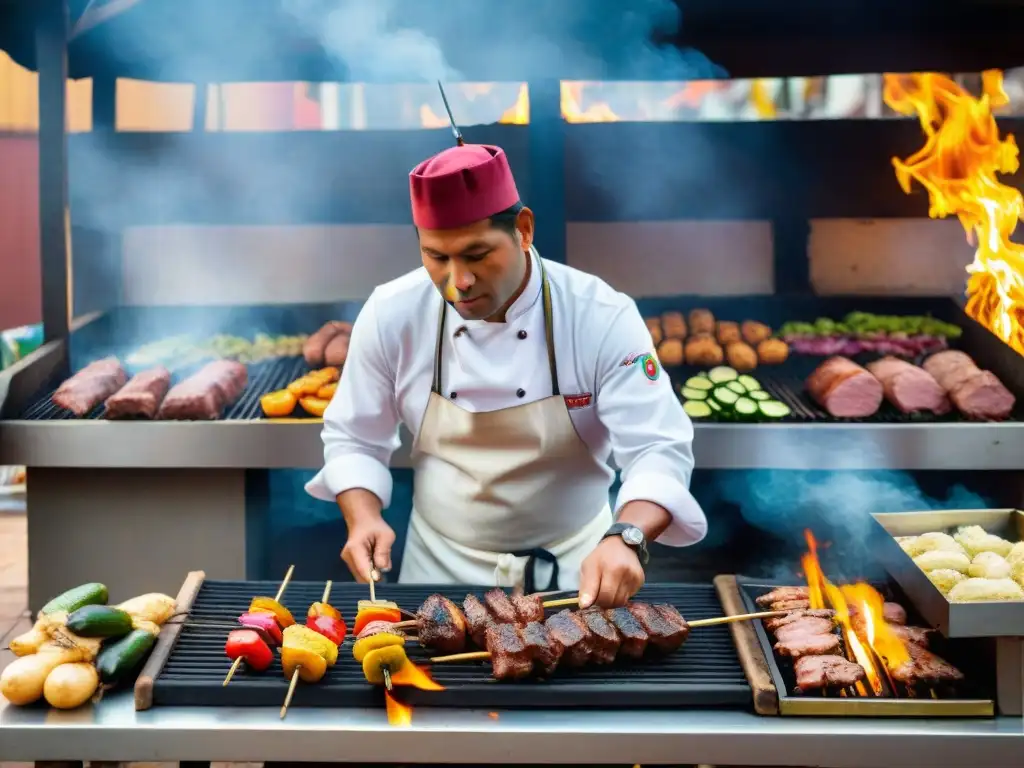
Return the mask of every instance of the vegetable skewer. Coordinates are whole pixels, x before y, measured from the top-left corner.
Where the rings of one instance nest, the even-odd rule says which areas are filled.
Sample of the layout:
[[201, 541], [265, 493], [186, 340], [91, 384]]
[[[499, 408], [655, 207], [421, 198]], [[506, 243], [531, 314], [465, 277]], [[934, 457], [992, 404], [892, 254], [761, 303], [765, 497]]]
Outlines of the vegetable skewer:
[[281, 657], [285, 677], [291, 680], [280, 714], [281, 719], [285, 718], [300, 677], [305, 682], [318, 683], [326, 673], [327, 668], [332, 667], [337, 662], [338, 648], [345, 635], [345, 627], [340, 614], [328, 603], [333, 582], [327, 581], [321, 601], [311, 604], [307, 612], [307, 626], [294, 625], [285, 629]]
[[[246, 659], [245, 651], [253, 653], [252, 659], [257, 662], [255, 669], [267, 659], [262, 647], [253, 642], [253, 638], [265, 646], [263, 639], [258, 634], [250, 630], [247, 636], [243, 637], [232, 632], [237, 642], [232, 644], [230, 634], [226, 651], [234, 660], [223, 682], [222, 686], [227, 686], [242, 663]], [[282, 623], [290, 617], [290, 613], [279, 603], [293, 576], [295, 566], [291, 565], [286, 573], [277, 593], [273, 599], [257, 597], [251, 602], [249, 610], [243, 617], [250, 614], [269, 613], [274, 617], [275, 623], [280, 625], [279, 630], [288, 625]], [[273, 660], [272, 654], [270, 660], [261, 668], [266, 669]]]

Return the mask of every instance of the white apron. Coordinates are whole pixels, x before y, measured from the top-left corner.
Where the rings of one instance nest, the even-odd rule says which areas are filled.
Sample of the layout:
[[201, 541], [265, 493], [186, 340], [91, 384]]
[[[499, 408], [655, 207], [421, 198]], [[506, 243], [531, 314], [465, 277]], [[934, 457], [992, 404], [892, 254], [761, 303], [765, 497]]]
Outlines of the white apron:
[[550, 287], [538, 252], [531, 248], [530, 257], [541, 273], [546, 339], [553, 394], [539, 401], [496, 411], [476, 413], [466, 411], [441, 395], [442, 347], [448, 303], [441, 303], [432, 390], [413, 450], [415, 471], [413, 511], [399, 578], [399, 583], [450, 583], [520, 587], [528, 592], [577, 589], [582, 561], [592, 552], [612, 523], [606, 472], [577, 434], [558, 385], [553, 335]]

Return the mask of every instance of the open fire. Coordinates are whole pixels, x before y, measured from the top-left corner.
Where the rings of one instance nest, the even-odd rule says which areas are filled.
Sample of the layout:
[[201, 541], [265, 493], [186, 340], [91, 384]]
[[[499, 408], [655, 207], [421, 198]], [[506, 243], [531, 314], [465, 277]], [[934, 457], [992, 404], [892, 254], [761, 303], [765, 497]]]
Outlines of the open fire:
[[1019, 169], [1019, 150], [1011, 134], [1002, 139], [992, 110], [1009, 103], [1001, 71], [993, 70], [982, 74], [983, 94], [976, 98], [947, 76], [933, 73], [884, 75], [884, 103], [900, 114], [917, 116], [927, 140], [923, 148], [905, 160], [893, 158], [897, 179], [908, 194], [915, 179], [927, 190], [930, 200], [929, 217], [938, 218], [956, 215], [967, 233], [968, 241], [977, 246], [967, 285], [967, 313], [1016, 350], [1024, 355], [1024, 247], [1010, 239], [1024, 213], [1024, 198], [1019, 190], [999, 181], [998, 174], [1013, 174]]

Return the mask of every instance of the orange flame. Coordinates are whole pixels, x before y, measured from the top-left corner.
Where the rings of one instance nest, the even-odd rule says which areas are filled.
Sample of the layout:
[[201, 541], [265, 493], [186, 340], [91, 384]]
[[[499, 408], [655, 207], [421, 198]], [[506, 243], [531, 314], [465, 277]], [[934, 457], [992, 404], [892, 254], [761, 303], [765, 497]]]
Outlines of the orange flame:
[[[522, 83], [519, 87], [515, 103], [503, 112], [497, 123], [509, 125], [529, 125], [530, 112], [529, 103], [529, 92], [527, 83]], [[423, 128], [429, 129], [449, 127], [449, 120], [446, 114], [439, 115], [433, 111], [429, 105], [423, 104], [419, 106], [420, 123]], [[489, 95], [496, 83], [460, 83], [459, 90], [471, 101], [483, 96]]]
[[412, 721], [412, 707], [405, 705], [393, 698], [389, 691], [385, 691], [385, 695], [387, 718], [389, 725], [396, 727], [407, 727], [411, 725]]
[[923, 148], [905, 160], [893, 158], [897, 179], [904, 191], [909, 193], [914, 179], [926, 189], [930, 200], [929, 217], [938, 219], [956, 214], [967, 234], [968, 242], [978, 246], [968, 271], [966, 312], [1016, 350], [1024, 355], [1024, 247], [1009, 240], [1024, 212], [1024, 198], [1019, 190], [998, 181], [997, 174], [1012, 174], [1019, 168], [1019, 151], [1012, 134], [1001, 139], [992, 110], [1010, 102], [1003, 88], [1002, 71], [993, 70], [982, 73], [983, 95], [976, 99], [948, 77], [933, 73], [884, 76], [884, 102], [899, 114], [916, 115], [927, 140]]
[[528, 85], [524, 83], [520, 85], [516, 102], [511, 108], [505, 111], [499, 120], [499, 124], [528, 125], [530, 121], [530, 106]]
[[582, 106], [582, 96], [584, 88], [589, 84], [585, 82], [562, 82], [560, 89], [561, 114], [567, 123], [597, 123], [616, 122], [620, 120], [618, 116], [606, 102], [596, 102], [583, 111]]
[[393, 685], [413, 687], [425, 691], [444, 691], [444, 687], [434, 681], [426, 670], [412, 663], [407, 663], [398, 670], [391, 673], [391, 680]]

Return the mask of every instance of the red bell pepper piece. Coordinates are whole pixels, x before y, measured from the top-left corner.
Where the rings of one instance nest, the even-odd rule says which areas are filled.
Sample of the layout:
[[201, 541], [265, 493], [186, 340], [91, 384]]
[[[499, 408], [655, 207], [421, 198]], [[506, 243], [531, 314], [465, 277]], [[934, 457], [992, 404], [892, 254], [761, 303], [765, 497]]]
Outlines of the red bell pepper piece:
[[261, 672], [269, 668], [274, 661], [274, 653], [257, 632], [247, 629], [233, 630], [228, 637], [225, 648], [226, 655], [233, 660], [240, 658], [254, 671]]
[[401, 620], [401, 614], [399, 610], [386, 607], [368, 607], [359, 611], [356, 617], [353, 629], [353, 633], [358, 636], [368, 623], [378, 621], [383, 621], [397, 623]]
[[241, 626], [261, 630], [268, 635], [273, 646], [280, 646], [282, 643], [282, 631], [276, 619], [272, 614], [264, 613], [253, 613], [247, 612], [240, 615], [238, 621]]
[[308, 617], [306, 624], [307, 628], [311, 629], [322, 635], [336, 645], [340, 646], [343, 642], [347, 633], [347, 627], [344, 621], [333, 618], [329, 616], [324, 615], [322, 616]]

